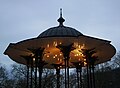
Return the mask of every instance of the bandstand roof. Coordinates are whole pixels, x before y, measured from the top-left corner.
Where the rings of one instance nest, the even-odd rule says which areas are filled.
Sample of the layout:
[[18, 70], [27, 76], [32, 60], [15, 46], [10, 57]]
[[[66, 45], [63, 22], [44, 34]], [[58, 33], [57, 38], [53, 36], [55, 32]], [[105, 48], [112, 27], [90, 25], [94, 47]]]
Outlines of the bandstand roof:
[[110, 43], [110, 41], [96, 38], [84, 35], [80, 32], [73, 28], [69, 27], [63, 25], [64, 20], [65, 21], [62, 17], [62, 14], [58, 20], [59, 24], [59, 26], [50, 28], [40, 34], [38, 37], [21, 41], [17, 43], [10, 43], [6, 50], [5, 50], [4, 54], [9, 56], [10, 58], [16, 62], [23, 64], [27, 64], [25, 59], [22, 57], [20, 56], [26, 56], [35, 55], [28, 49], [36, 49], [41, 48], [39, 47], [45, 48], [43, 59], [44, 61], [48, 63], [45, 67], [48, 68], [54, 68], [50, 65], [58, 63], [56, 64], [62, 63], [64, 66], [64, 62], [63, 58], [64, 58], [62, 54], [58, 48], [55, 47], [58, 45], [64, 45], [73, 44], [73, 48], [74, 46], [75, 50], [71, 51], [70, 56], [70, 67], [74, 67], [71, 62], [85, 61], [84, 60], [83, 56], [82, 58], [82, 54], [81, 50], [84, 49], [90, 49], [95, 48], [96, 53], [93, 55], [98, 56], [98, 62], [97, 60], [95, 64], [97, 64], [105, 62], [111, 59], [113, 55], [114, 55], [116, 51], [114, 47]]
[[60, 26], [54, 27], [48, 29], [40, 34], [38, 37], [39, 38], [52, 37], [77, 37], [82, 35], [84, 35], [75, 29], [70, 27], [62, 26], [64, 25]]

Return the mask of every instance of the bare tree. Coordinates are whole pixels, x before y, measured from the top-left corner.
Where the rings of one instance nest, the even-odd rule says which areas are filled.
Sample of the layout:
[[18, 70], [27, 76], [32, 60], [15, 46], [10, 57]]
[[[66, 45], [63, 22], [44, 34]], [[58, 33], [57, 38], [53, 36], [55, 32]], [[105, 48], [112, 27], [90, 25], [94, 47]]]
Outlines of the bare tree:
[[114, 56], [113, 60], [114, 58], [113, 63], [114, 68], [119, 68], [120, 66], [120, 51]]
[[9, 77], [7, 69], [5, 68], [6, 67], [1, 64], [0, 65], [0, 88], [13, 88], [12, 84], [12, 80], [9, 79]]
[[12, 67], [11, 72], [12, 76], [11, 74], [11, 80], [14, 80], [14, 84], [13, 82], [14, 88], [26, 88], [26, 81], [27, 69], [25, 65], [17, 64], [13, 64]]

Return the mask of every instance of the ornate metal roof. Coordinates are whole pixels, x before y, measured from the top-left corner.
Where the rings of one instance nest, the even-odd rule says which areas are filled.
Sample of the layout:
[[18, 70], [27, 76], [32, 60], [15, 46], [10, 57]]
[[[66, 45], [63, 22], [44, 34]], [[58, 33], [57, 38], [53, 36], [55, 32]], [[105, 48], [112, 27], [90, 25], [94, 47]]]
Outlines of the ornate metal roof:
[[50, 28], [47, 30], [41, 33], [38, 37], [38, 38], [49, 37], [77, 37], [81, 35], [84, 35], [75, 29], [70, 27], [62, 26], [56, 26], [58, 27], [54, 27]]
[[84, 35], [75, 29], [70, 27], [68, 27], [64, 26], [63, 23], [65, 20], [62, 16], [62, 10], [60, 13], [60, 18], [58, 19], [59, 25], [60, 26], [50, 28], [43, 32], [37, 37], [39, 38], [52, 37], [77, 37], [82, 35]]

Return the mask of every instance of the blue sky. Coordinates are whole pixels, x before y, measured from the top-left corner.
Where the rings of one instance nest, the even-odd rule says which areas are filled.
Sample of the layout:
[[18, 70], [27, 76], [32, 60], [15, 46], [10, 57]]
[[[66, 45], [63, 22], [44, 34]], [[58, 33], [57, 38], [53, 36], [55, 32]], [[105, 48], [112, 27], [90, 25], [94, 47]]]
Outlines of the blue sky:
[[66, 20], [64, 24], [67, 26], [73, 27], [82, 33], [86, 35], [87, 35], [99, 38], [110, 40], [112, 44], [116, 47], [119, 52], [120, 48], [120, 0], [0, 0], [0, 63], [4, 64], [8, 66], [14, 62], [7, 56], [3, 55], [3, 53], [9, 44], [10, 43], [15, 43], [19, 41], [31, 38], [36, 37], [42, 32], [47, 29], [58, 25], [58, 22], [56, 21], [59, 17], [59, 9], [62, 8], [63, 10], [63, 16]]

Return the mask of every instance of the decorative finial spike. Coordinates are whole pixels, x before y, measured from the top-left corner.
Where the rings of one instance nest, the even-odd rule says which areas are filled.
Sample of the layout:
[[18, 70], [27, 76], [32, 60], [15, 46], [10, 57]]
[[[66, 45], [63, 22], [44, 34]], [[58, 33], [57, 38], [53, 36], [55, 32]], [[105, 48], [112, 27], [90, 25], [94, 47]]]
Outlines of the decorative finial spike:
[[59, 25], [59, 26], [63, 26], [63, 22], [66, 20], [62, 17], [62, 8], [60, 8], [60, 18], [58, 19]]
[[60, 17], [62, 17], [62, 8], [60, 8]]

